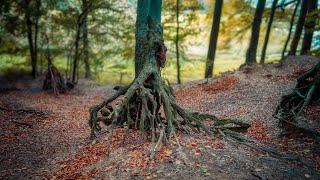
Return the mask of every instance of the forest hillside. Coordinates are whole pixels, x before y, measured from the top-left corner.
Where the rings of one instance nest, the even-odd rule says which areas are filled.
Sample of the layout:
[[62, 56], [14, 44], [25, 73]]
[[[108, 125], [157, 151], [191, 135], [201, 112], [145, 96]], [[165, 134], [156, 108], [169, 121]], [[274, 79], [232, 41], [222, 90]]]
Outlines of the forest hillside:
[[[175, 141], [162, 147], [155, 159], [149, 162], [149, 150], [152, 146], [144, 133], [124, 128], [114, 130], [108, 129], [103, 130], [103, 138], [97, 142], [92, 142], [89, 138], [90, 130], [87, 124], [88, 113], [87, 109], [105, 97], [109, 96], [112, 91], [113, 86], [97, 86], [85, 80], [79, 82], [77, 88], [57, 98], [41, 90], [37, 85], [40, 80], [22, 80], [11, 84], [6, 91], [1, 91], [1, 143], [0, 148], [2, 152], [1, 161], [1, 177], [11, 177], [15, 179], [34, 178], [74, 179], [83, 178], [130, 179], [135, 177], [146, 178], [170, 178], [178, 179], [188, 177], [210, 179], [211, 175], [218, 179], [240, 178], [297, 179], [311, 178], [316, 179], [319, 175], [319, 142], [311, 137], [298, 134], [280, 138], [282, 130], [277, 125], [278, 120], [271, 116], [279, 101], [281, 96], [291, 91], [295, 84], [295, 78], [317, 62], [320, 59], [308, 56], [287, 57], [282, 68], [275, 64], [252, 67], [226, 73], [218, 78], [200, 81], [196, 81], [173, 87], [178, 101], [184, 107], [202, 112], [210, 112], [220, 117], [241, 118], [252, 125], [244, 135], [264, 147], [271, 151], [265, 152], [226, 138], [212, 138], [204, 133], [177, 134], [179, 145]], [[314, 104], [308, 108], [308, 117], [312, 120], [313, 126], [319, 133], [320, 125], [317, 120], [320, 116], [318, 106]]]
[[320, 175], [320, 14], [319, 0], [104, 0], [1, 0], [0, 5], [0, 179], [298, 179], [319, 179]]

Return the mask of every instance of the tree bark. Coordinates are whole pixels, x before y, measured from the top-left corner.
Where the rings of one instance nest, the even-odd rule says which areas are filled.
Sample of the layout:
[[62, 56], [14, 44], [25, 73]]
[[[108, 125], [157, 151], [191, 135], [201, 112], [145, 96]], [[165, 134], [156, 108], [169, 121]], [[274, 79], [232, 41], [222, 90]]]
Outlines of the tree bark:
[[73, 64], [72, 77], [72, 83], [76, 84], [77, 82], [78, 77], [77, 76], [78, 63], [79, 57], [79, 45], [81, 29], [82, 24], [81, 23], [81, 16], [78, 17], [76, 32], [75, 41], [75, 48]]
[[37, 47], [38, 29], [38, 21], [40, 17], [40, 9], [41, 3], [40, 1], [36, 1], [36, 12], [34, 16], [35, 22], [32, 22], [31, 17], [32, 16], [31, 14], [32, 8], [29, 0], [24, 2], [25, 13], [25, 17], [27, 36], [28, 42], [30, 55], [31, 61], [31, 65], [32, 69], [31, 74], [33, 78], [36, 78], [37, 74], [37, 53], [38, 49]]
[[254, 19], [252, 24], [251, 37], [248, 49], [246, 55], [246, 59], [245, 64], [249, 65], [250, 64], [254, 64], [258, 61], [256, 61], [256, 57], [259, 39], [260, 27], [264, 10], [265, 6], [266, 0], [259, 0], [257, 4], [257, 7], [255, 12]]
[[31, 61], [31, 65], [32, 69], [31, 76], [32, 74], [33, 78], [36, 78], [37, 71], [36, 66], [36, 57], [34, 53], [33, 35], [32, 30], [32, 24], [29, 13], [27, 11], [26, 15], [25, 19], [26, 19], [27, 38], [28, 38], [29, 49]]
[[283, 58], [284, 58], [288, 43], [289, 43], [291, 36], [294, 23], [295, 18], [297, 11], [298, 8], [300, 3], [300, 0], [298, 0], [295, 6], [290, 22], [289, 32], [282, 52], [281, 60], [283, 60]]
[[[187, 111], [179, 106], [176, 101], [171, 87], [165, 83], [164, 79], [160, 75], [160, 68], [165, 68], [166, 48], [164, 44], [162, 27], [160, 23], [161, 19], [161, 12], [162, 0], [138, 0], [137, 16], [136, 23], [136, 74], [135, 78], [131, 84], [127, 86], [115, 88], [116, 92], [110, 97], [101, 103], [90, 108], [90, 115], [89, 124], [91, 128], [91, 135], [93, 138], [98, 137], [101, 130], [99, 122], [103, 122], [107, 125], [122, 125], [126, 124], [131, 128], [150, 132], [152, 141], [154, 142], [156, 135], [160, 133], [157, 143], [151, 152], [150, 158], [154, 157], [160, 141], [165, 137], [169, 140], [176, 130], [189, 131], [188, 128], [191, 130], [201, 129], [209, 134], [223, 130], [230, 128], [230, 125], [224, 128], [223, 125], [231, 123], [238, 129], [248, 128], [249, 125], [238, 120], [221, 120], [212, 115], [205, 114], [201, 114], [194, 112]], [[211, 119], [218, 128], [206, 126], [202, 121]], [[112, 102], [121, 97], [121, 102], [113, 107]], [[177, 118], [179, 115], [181, 119]]]
[[275, 11], [277, 6], [278, 0], [274, 0], [272, 4], [271, 13], [270, 11], [270, 16], [267, 29], [264, 42], [262, 50], [261, 59], [260, 64], [264, 64], [265, 63], [265, 59], [267, 47], [269, 40], [270, 35], [271, 33], [271, 29], [274, 17]]
[[88, 32], [87, 21], [87, 17], [84, 18], [83, 29], [83, 52], [84, 56], [83, 59], [84, 57], [85, 71], [85, 78], [91, 78], [91, 72], [89, 58], [89, 47]]
[[40, 12], [41, 14], [40, 10], [41, 6], [41, 0], [36, 0], [36, 12], [35, 17], [34, 30], [35, 28], [34, 33], [34, 51], [35, 60], [34, 62], [35, 72], [36, 76], [38, 72], [37, 68], [38, 56], [38, 40], [39, 32], [38, 34], [39, 30], [39, 19], [41, 15]]
[[304, 29], [304, 36], [302, 44], [301, 55], [304, 55], [309, 53], [311, 48], [313, 36], [316, 24], [317, 16], [318, 16], [316, 12], [318, 3], [318, 0], [310, 0], [308, 7], [307, 21], [306, 21]]
[[145, 61], [146, 60], [144, 56], [143, 42], [145, 42], [147, 38], [148, 22], [148, 17], [151, 17], [155, 23], [161, 23], [161, 17], [162, 1], [160, 0], [141, 0], [139, 1], [138, 2], [137, 10], [136, 31], [136, 38], [135, 59], [135, 77], [137, 77], [142, 69]]
[[89, 13], [92, 9], [92, 4], [89, 2], [91, 1], [83, 0], [82, 1], [82, 11], [79, 15], [77, 21], [76, 33], [75, 40], [75, 49], [73, 62], [72, 75], [72, 83], [75, 84], [77, 83], [78, 79], [79, 70], [78, 67], [80, 57], [79, 50], [79, 46], [81, 38], [82, 29], [85, 22]]
[[180, 74], [180, 67], [179, 52], [179, 12], [180, 0], [177, 0], [176, 3], [176, 24], [177, 22], [176, 31], [176, 39], [175, 43], [176, 47], [176, 51], [177, 65], [177, 81], [179, 85], [181, 83]]
[[216, 0], [215, 5], [214, 12], [214, 16], [213, 20], [212, 25], [210, 36], [210, 40], [209, 45], [207, 57], [205, 74], [205, 78], [209, 78], [213, 76], [213, 69], [215, 56], [216, 50], [220, 24], [221, 14], [223, 4], [223, 0]]
[[308, 8], [308, 1], [310, 0], [303, 0], [301, 6], [299, 18], [297, 23], [295, 33], [293, 39], [291, 43], [290, 52], [289, 50], [289, 55], [296, 55], [297, 48], [300, 40], [303, 29], [305, 22], [305, 20]]

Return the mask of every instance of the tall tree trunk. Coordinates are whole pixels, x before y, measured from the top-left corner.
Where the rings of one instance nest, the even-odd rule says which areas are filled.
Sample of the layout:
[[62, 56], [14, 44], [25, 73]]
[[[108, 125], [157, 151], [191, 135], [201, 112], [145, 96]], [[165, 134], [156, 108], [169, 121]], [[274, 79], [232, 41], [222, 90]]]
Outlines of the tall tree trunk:
[[36, 57], [34, 53], [33, 35], [32, 30], [32, 23], [29, 15], [26, 14], [26, 24], [27, 32], [27, 36], [29, 47], [30, 56], [31, 60], [31, 64], [32, 70], [31, 75], [34, 77], [32, 78], [36, 78], [37, 71], [36, 62]]
[[140, 0], [139, 2], [138, 0], [137, 10], [136, 29], [136, 33], [135, 31], [136, 37], [135, 35], [136, 40], [135, 55], [135, 77], [137, 77], [142, 69], [145, 60], [142, 56], [144, 50], [143, 49], [143, 40], [146, 40], [146, 36], [145, 33], [148, 29], [148, 21], [147, 17], [143, 17], [143, 16], [147, 16], [149, 14], [150, 0], [145, 0], [147, 1]]
[[33, 23], [31, 19], [31, 12], [32, 8], [30, 6], [30, 2], [28, 1], [26, 1], [24, 5], [25, 11], [25, 16], [26, 26], [27, 36], [29, 48], [30, 55], [31, 61], [31, 65], [32, 69], [31, 74], [33, 77], [34, 78], [36, 78], [37, 72], [37, 61], [36, 48], [34, 43], [35, 41], [35, 39], [33, 31]]
[[266, 2], [266, 0], [259, 0], [257, 4], [256, 10], [255, 12], [254, 19], [252, 24], [251, 37], [248, 49], [246, 55], [246, 59], [245, 64], [253, 64], [257, 62], [256, 60], [256, 56], [257, 52], [259, 38], [260, 28], [261, 23], [264, 10]]
[[87, 17], [89, 13], [89, 11], [92, 11], [92, 3], [89, 2], [91, 1], [83, 0], [82, 1], [82, 11], [79, 15], [77, 20], [77, 24], [75, 42], [75, 48], [73, 64], [72, 73], [72, 83], [76, 84], [78, 80], [79, 71], [78, 66], [80, 57], [79, 50], [79, 46], [81, 38], [81, 34], [83, 29], [84, 23], [87, 23]]
[[210, 39], [207, 57], [205, 74], [205, 78], [209, 78], [213, 76], [213, 69], [215, 56], [216, 50], [220, 24], [221, 14], [223, 4], [223, 0], [216, 0], [215, 4], [213, 21], [212, 22], [212, 26], [210, 35]]
[[180, 74], [180, 67], [179, 52], [179, 12], [180, 0], [177, 0], [176, 3], [176, 24], [177, 22], [176, 31], [176, 39], [175, 43], [176, 47], [176, 51], [177, 65], [177, 81], [179, 85], [181, 83]]
[[39, 28], [39, 21], [41, 14], [40, 10], [41, 6], [41, 0], [36, 0], [36, 13], [34, 19], [35, 17], [34, 30], [34, 50], [33, 48], [34, 52], [35, 59], [34, 61], [35, 73], [37, 76], [38, 70], [37, 70], [38, 54], [38, 44]]
[[138, 3], [137, 10], [136, 31], [136, 38], [135, 59], [135, 77], [137, 77], [142, 69], [146, 59], [145, 60], [144, 53], [144, 49], [143, 42], [145, 42], [147, 38], [147, 30], [149, 29], [148, 24], [148, 15], [152, 18], [155, 23], [161, 23], [161, 18], [162, 0], [139, 0]]
[[[177, 103], [173, 94], [173, 90], [168, 86], [160, 75], [160, 68], [164, 67], [166, 53], [166, 49], [164, 45], [162, 27], [160, 23], [161, 17], [161, 12], [162, 0], [138, 0], [136, 27], [136, 57], [135, 61], [136, 65], [136, 77], [130, 85], [116, 88], [117, 91], [110, 97], [101, 103], [90, 108], [90, 117], [89, 124], [91, 128], [91, 133], [92, 137], [98, 137], [101, 130], [100, 122], [104, 122], [107, 125], [121, 125], [126, 124], [131, 128], [150, 132], [153, 143], [157, 134], [159, 135], [158, 141], [152, 150], [150, 156], [150, 160], [154, 157], [162, 140], [169, 138], [175, 134], [176, 129], [194, 130], [201, 129], [210, 134], [219, 130], [213, 129], [203, 123], [204, 120], [211, 119], [218, 126], [231, 123], [237, 127], [248, 128], [248, 124], [242, 122], [230, 120], [221, 120], [214, 116], [206, 114], [202, 115], [198, 113], [188, 111], [180, 107]], [[123, 96], [121, 101], [117, 106], [112, 106], [112, 102], [116, 100], [119, 96]], [[103, 117], [98, 117], [99, 112]], [[183, 119], [177, 119], [178, 115]]]
[[293, 39], [291, 43], [290, 52], [289, 50], [289, 55], [296, 55], [297, 48], [299, 43], [305, 22], [305, 20], [308, 8], [308, 1], [310, 0], [302, 0], [302, 2], [300, 12], [299, 18], [296, 26], [295, 33]]
[[316, 24], [317, 16], [318, 16], [316, 12], [318, 3], [318, 0], [310, 0], [308, 7], [308, 11], [307, 20], [305, 24], [304, 31], [304, 37], [303, 39], [301, 53], [302, 55], [307, 54], [310, 52], [312, 41], [313, 36]]
[[85, 71], [85, 78], [91, 78], [91, 74], [89, 58], [89, 47], [88, 32], [87, 21], [87, 17], [84, 17], [83, 28], [83, 52], [84, 56], [83, 59], [84, 57]]
[[295, 18], [297, 11], [298, 8], [300, 3], [300, 0], [298, 0], [295, 6], [290, 22], [289, 32], [284, 46], [282, 53], [281, 59], [282, 61], [285, 55], [286, 50], [291, 37], [293, 27]]
[[77, 74], [79, 59], [79, 45], [81, 33], [82, 23], [82, 14], [80, 14], [77, 21], [76, 35], [75, 38], [75, 49], [73, 62], [72, 75], [72, 83], [76, 84], [78, 80]]
[[267, 47], [268, 44], [271, 31], [271, 29], [274, 17], [275, 11], [277, 6], [278, 0], [274, 0], [272, 4], [271, 13], [270, 11], [270, 16], [267, 29], [264, 42], [262, 50], [261, 59], [260, 63], [263, 64], [265, 63], [265, 59]]

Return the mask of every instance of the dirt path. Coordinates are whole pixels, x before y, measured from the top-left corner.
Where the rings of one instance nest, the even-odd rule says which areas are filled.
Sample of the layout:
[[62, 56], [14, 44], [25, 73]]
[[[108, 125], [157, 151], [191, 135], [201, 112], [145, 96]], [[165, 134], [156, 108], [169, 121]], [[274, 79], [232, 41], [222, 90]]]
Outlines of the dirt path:
[[[90, 130], [87, 123], [88, 115], [88, 108], [101, 100], [112, 92], [112, 87], [100, 87], [84, 82], [71, 92], [58, 97], [46, 92], [41, 92], [37, 85], [39, 81], [27, 81], [15, 83], [17, 87], [0, 93], [0, 179], [53, 178], [61, 179], [84, 178], [122, 179], [161, 178], [185, 179], [189, 178], [196, 179], [300, 179], [308, 178], [318, 179], [320, 167], [320, 144], [309, 138], [279, 138], [281, 130], [277, 126], [277, 120], [271, 116], [282, 95], [290, 91], [295, 83], [295, 78], [298, 74], [307, 69], [319, 59], [312, 57], [288, 58], [282, 69], [274, 65], [260, 66], [226, 74], [219, 78], [206, 81], [189, 83], [182, 86], [175, 86], [176, 96], [180, 103], [187, 108], [203, 112], [209, 112], [221, 117], [242, 118], [253, 125], [245, 135], [282, 152], [286, 154], [295, 154], [306, 158], [315, 163], [312, 168], [304, 166], [299, 163], [286, 161], [252, 149], [220, 138], [209, 137], [202, 133], [178, 134], [178, 139], [160, 149], [156, 157], [152, 162], [148, 162], [150, 151], [152, 147], [144, 133], [125, 129], [119, 129], [112, 131], [105, 128], [101, 140], [93, 144], [89, 139]], [[319, 105], [314, 105], [313, 117], [320, 117]]]

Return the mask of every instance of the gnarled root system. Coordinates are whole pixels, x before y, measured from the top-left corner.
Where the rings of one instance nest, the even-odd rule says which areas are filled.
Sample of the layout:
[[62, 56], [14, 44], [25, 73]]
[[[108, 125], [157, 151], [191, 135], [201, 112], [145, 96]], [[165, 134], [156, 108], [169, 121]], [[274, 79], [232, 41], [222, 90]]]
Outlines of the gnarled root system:
[[[203, 114], [187, 111], [178, 105], [173, 94], [171, 87], [167, 85], [158, 73], [158, 70], [148, 63], [146, 63], [142, 71], [132, 84], [128, 86], [117, 88], [117, 92], [100, 104], [93, 106], [90, 110], [90, 117], [89, 124], [92, 130], [91, 137], [98, 137], [101, 127], [99, 123], [101, 121], [108, 125], [127, 125], [131, 128], [139, 129], [143, 131], [151, 132], [152, 136], [152, 141], [154, 141], [157, 136], [162, 137], [169, 137], [177, 130], [188, 132], [190, 130], [194, 130], [196, 131], [203, 130], [209, 134], [223, 130], [229, 129], [239, 131], [246, 130], [250, 125], [239, 120], [227, 119], [221, 119], [209, 114]], [[212, 126], [207, 126], [204, 122], [204, 120], [210, 120], [214, 122]], [[113, 107], [112, 102], [121, 97], [121, 102]]]
[[303, 120], [302, 116], [305, 109], [312, 101], [317, 101], [320, 97], [320, 62], [311, 69], [305, 73], [298, 77], [296, 86], [290, 94], [283, 96], [281, 101], [276, 110], [274, 116], [279, 119], [279, 127], [287, 127], [287, 125], [311, 134], [319, 136], [318, 132], [314, 130]]

